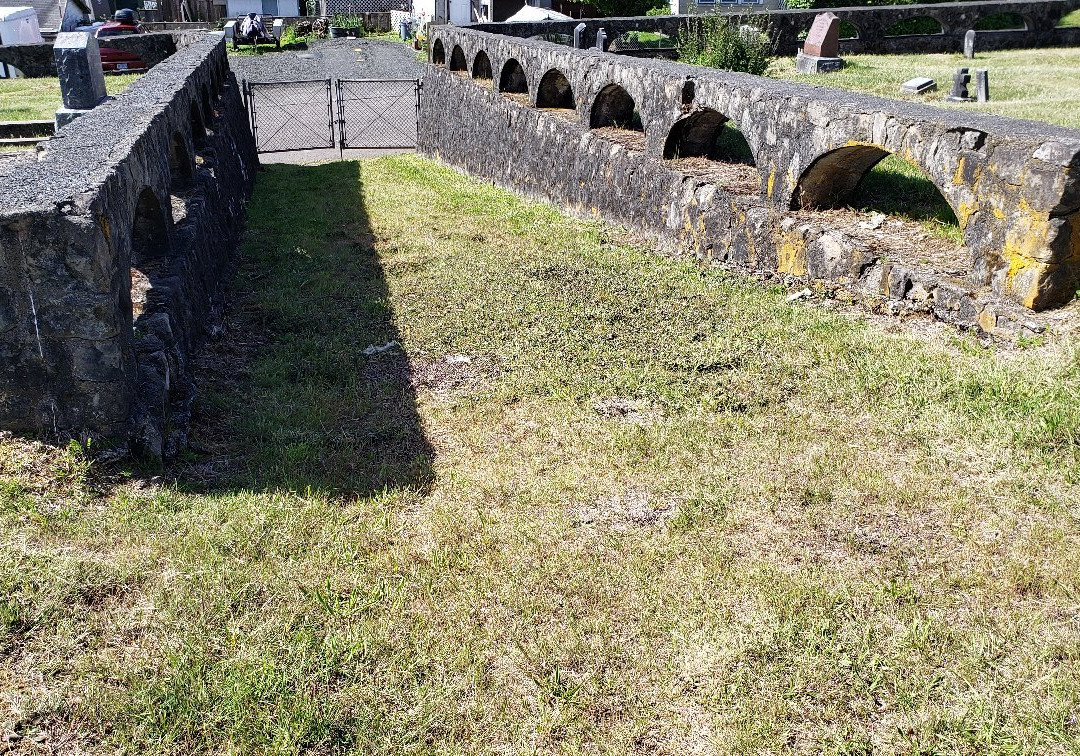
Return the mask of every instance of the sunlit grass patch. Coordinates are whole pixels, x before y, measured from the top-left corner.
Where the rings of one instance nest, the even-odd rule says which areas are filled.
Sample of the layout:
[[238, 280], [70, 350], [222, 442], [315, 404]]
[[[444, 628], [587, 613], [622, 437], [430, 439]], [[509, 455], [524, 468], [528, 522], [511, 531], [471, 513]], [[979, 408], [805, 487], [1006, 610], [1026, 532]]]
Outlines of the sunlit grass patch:
[[80, 454], [6, 437], [0, 445], [0, 728], [30, 742], [105, 752], [641, 752], [1069, 752], [1078, 738], [1080, 634], [1072, 617], [1080, 572], [1076, 502], [1080, 500], [1080, 369], [1073, 340], [1018, 351], [987, 349], [959, 334], [930, 339], [889, 335], [873, 324], [785, 301], [787, 293], [692, 263], [665, 259], [598, 224], [582, 222], [419, 158], [404, 156], [370, 162], [267, 167], [259, 177], [225, 335], [201, 361], [194, 457], [161, 479], [87, 466]]
[[[0, 121], [9, 120], [23, 121], [28, 120], [49, 120], [53, 118], [57, 109], [62, 106], [62, 101], [58, 77], [47, 78], [36, 78], [0, 79]], [[124, 90], [142, 74], [118, 74], [105, 77], [107, 94], [116, 95]]]

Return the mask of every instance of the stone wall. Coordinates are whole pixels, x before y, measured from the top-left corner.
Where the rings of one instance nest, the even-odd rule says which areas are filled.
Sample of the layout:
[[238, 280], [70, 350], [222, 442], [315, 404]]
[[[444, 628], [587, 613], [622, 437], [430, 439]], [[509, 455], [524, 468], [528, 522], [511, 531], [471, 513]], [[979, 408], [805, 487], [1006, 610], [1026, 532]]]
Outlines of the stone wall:
[[189, 358], [213, 326], [252, 189], [257, 158], [239, 88], [230, 71], [221, 34], [204, 34], [141, 77], [125, 92], [61, 129], [36, 158], [0, 160], [0, 259], [0, 427], [54, 437], [120, 438], [151, 458], [171, 454], [183, 446], [194, 391]]
[[[969, 114], [841, 91], [660, 61], [646, 61], [452, 27], [433, 30], [432, 54], [436, 64], [425, 69], [420, 136], [420, 150], [470, 172], [583, 214], [607, 218], [657, 238], [664, 247], [759, 270], [777, 271], [907, 292], [919, 268], [864, 249], [802, 211], [842, 204], [869, 169], [889, 153], [898, 153], [919, 167], [933, 181], [960, 221], [966, 252], [928, 274], [915, 293], [939, 290], [960, 322], [975, 323], [983, 309], [956, 303], [1010, 299], [1028, 308], [1043, 309], [1071, 300], [1080, 279], [1080, 132], [1037, 123]], [[737, 194], [677, 169], [666, 157], [702, 154], [726, 122], [740, 129], [753, 155], [758, 191]], [[620, 146], [591, 128], [636, 118], [644, 125], [640, 148]]]
[[[136, 54], [152, 67], [198, 39], [202, 32], [182, 32], [151, 33], [104, 38], [99, 41], [99, 46], [119, 49]], [[55, 77], [57, 73], [52, 42], [43, 43], [0, 46], [0, 61], [16, 67], [28, 78]]]
[[[1080, 28], [1055, 28], [1061, 17], [1080, 6], [1080, 0], [994, 0], [990, 2], [971, 2], [838, 8], [827, 9], [858, 29], [858, 38], [841, 40], [841, 53], [918, 53], [961, 52], [965, 32], [973, 28], [981, 18], [998, 13], [1014, 13], [1024, 18], [1026, 29], [978, 32], [977, 47], [984, 50], [1080, 45]], [[476, 30], [524, 38], [548, 34], [571, 34], [578, 23], [585, 23], [584, 43], [589, 46], [595, 45], [596, 30], [604, 28], [610, 40], [628, 31], [656, 31], [675, 37], [690, 16], [659, 16], [652, 17], [585, 19], [585, 20], [478, 24], [471, 27]], [[822, 10], [783, 10], [756, 14], [767, 19], [779, 55], [794, 55], [800, 46], [797, 36], [809, 29], [814, 17]], [[885, 32], [896, 21], [931, 17], [939, 22], [943, 33], [932, 35], [885, 36]]]

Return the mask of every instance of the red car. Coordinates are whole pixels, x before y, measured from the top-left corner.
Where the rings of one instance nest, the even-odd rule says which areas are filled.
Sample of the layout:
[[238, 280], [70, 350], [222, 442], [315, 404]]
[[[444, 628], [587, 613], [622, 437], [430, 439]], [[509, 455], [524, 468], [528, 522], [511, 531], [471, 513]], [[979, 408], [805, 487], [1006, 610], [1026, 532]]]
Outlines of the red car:
[[[139, 73], [144, 72], [149, 69], [144, 60], [135, 54], [114, 48], [106, 47], [99, 47], [103, 73]], [[142, 28], [136, 25], [110, 21], [96, 29], [95, 36], [98, 40], [108, 37], [142, 33]]]

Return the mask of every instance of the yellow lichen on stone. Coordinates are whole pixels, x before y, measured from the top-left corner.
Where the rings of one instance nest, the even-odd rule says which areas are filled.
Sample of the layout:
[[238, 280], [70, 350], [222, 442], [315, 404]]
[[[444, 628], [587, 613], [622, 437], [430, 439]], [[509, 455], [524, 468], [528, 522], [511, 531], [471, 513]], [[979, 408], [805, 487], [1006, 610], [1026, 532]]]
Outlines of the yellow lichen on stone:
[[1046, 247], [1050, 229], [1049, 219], [1044, 215], [1033, 210], [1025, 201], [1021, 200], [1017, 220], [1007, 233], [1002, 256], [1008, 265], [1006, 276], [1006, 287], [1017, 300], [1026, 307], [1032, 308], [1038, 295], [1039, 285], [1043, 276], [1053, 266], [1039, 260]]
[[797, 276], [804, 276], [806, 272], [806, 250], [804, 238], [799, 233], [789, 233], [781, 232], [778, 256], [777, 272]]
[[964, 184], [963, 176], [965, 164], [965, 157], [961, 156], [958, 162], [957, 168], [953, 176], [952, 182], [954, 186], [960, 186]]
[[111, 227], [108, 218], [103, 214], [98, 216], [99, 220], [99, 224], [106, 239], [107, 243], [111, 243]]
[[771, 198], [773, 196], [776, 174], [775, 167], [770, 172], [767, 181], [767, 196]]
[[993, 332], [997, 325], [996, 316], [993, 312], [987, 309], [983, 309], [979, 314], [977, 320], [978, 324], [983, 331], [988, 332]]

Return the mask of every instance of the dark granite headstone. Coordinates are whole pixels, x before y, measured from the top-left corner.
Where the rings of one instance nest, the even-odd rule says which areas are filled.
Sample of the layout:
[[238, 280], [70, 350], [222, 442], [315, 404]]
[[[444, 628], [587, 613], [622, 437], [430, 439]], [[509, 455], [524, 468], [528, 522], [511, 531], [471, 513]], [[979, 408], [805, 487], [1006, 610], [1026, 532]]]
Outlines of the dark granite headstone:
[[809, 31], [803, 47], [803, 53], [807, 55], [828, 58], [836, 58], [839, 54], [839, 36], [840, 18], [831, 12], [817, 14]]
[[946, 100], [958, 102], [969, 102], [975, 99], [969, 96], [968, 87], [971, 78], [969, 69], [965, 67], [957, 68], [953, 76], [953, 83], [949, 94]]
[[963, 53], [965, 57], [970, 59], [974, 58], [975, 52], [976, 31], [972, 29], [965, 33], [963, 44]]
[[57, 35], [53, 48], [64, 107], [71, 109], [91, 109], [99, 103], [107, 96], [97, 40], [92, 34], [76, 32], [62, 32]]
[[987, 69], [976, 69], [975, 75], [976, 81], [976, 97], [978, 102], [987, 102], [990, 100], [988, 80], [988, 73]]

